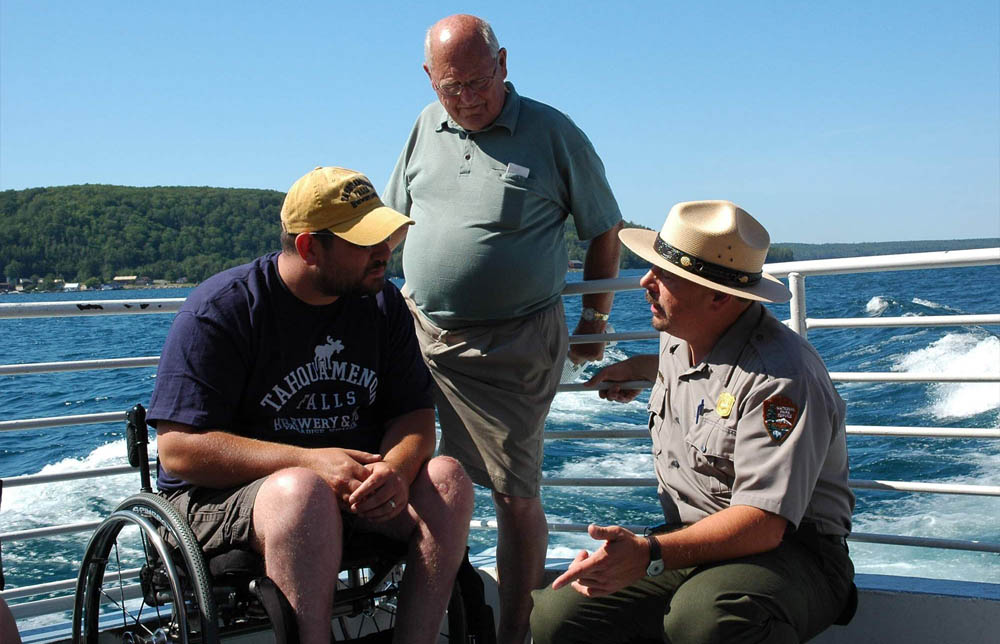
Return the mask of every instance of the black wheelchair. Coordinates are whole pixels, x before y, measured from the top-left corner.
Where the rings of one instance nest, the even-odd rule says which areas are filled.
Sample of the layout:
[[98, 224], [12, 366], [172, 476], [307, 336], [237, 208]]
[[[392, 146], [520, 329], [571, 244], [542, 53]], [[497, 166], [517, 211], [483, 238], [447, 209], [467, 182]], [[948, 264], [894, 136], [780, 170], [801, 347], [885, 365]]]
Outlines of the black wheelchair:
[[[137, 405], [127, 412], [126, 440], [130, 465], [140, 469], [141, 491], [121, 502], [96, 530], [86, 547], [76, 588], [72, 629], [73, 641], [78, 644], [164, 644], [213, 643], [271, 630], [277, 644], [298, 644], [297, 622], [286, 599], [264, 572], [262, 557], [250, 551], [234, 550], [206, 560], [185, 518], [166, 500], [152, 492], [147, 451], [148, 433], [143, 406]], [[406, 544], [376, 535], [365, 535], [362, 543], [352, 543], [345, 550], [336, 589], [331, 627], [333, 641], [372, 644], [391, 641]], [[495, 643], [492, 609], [485, 603], [483, 583], [466, 555], [448, 603], [440, 641], [468, 644]]]

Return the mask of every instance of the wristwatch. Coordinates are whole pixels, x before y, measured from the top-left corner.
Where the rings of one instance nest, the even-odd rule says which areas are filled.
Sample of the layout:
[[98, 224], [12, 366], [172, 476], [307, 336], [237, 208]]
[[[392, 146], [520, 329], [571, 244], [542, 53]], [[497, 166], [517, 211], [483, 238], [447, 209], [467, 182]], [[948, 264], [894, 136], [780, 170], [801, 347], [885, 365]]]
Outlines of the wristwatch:
[[664, 569], [664, 565], [661, 552], [660, 545], [654, 535], [646, 535], [646, 539], [649, 545], [650, 561], [647, 567], [646, 572], [647, 576], [654, 576], [660, 574]]
[[609, 318], [609, 314], [600, 312], [591, 307], [584, 307], [581, 312], [581, 319], [588, 321], [592, 321], [597, 320], [607, 322]]

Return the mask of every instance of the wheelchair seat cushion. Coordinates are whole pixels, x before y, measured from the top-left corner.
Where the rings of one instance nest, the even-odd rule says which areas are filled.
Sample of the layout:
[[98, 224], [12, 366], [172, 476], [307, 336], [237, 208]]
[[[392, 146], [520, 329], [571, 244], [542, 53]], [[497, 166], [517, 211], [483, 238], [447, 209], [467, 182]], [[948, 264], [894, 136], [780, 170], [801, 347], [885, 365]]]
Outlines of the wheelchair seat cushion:
[[209, 559], [208, 564], [210, 574], [213, 578], [224, 577], [238, 577], [253, 578], [263, 576], [265, 572], [264, 560], [262, 556], [252, 551], [236, 549], [217, 554]]

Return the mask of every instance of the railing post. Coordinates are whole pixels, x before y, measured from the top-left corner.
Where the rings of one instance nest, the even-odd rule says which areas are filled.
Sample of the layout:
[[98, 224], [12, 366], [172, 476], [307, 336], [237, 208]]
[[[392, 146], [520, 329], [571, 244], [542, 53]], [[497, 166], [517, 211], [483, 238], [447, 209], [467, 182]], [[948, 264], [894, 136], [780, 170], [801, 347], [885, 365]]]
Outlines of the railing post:
[[788, 274], [789, 288], [792, 294], [790, 302], [790, 325], [792, 330], [804, 338], [807, 338], [806, 310], [804, 276], [797, 272], [791, 272]]

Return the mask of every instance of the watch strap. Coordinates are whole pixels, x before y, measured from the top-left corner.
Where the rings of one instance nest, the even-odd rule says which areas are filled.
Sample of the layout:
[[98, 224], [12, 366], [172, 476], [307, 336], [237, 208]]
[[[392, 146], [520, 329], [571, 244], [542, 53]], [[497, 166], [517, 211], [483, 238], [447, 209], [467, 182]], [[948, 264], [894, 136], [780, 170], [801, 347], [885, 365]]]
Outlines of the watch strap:
[[647, 576], [656, 576], [662, 573], [665, 568], [659, 543], [653, 535], [647, 535], [646, 537], [650, 552], [650, 560], [645, 572]]
[[662, 555], [660, 545], [657, 539], [652, 535], [647, 535], [646, 538], [649, 547], [650, 559], [650, 563], [655, 561], [662, 560]]

